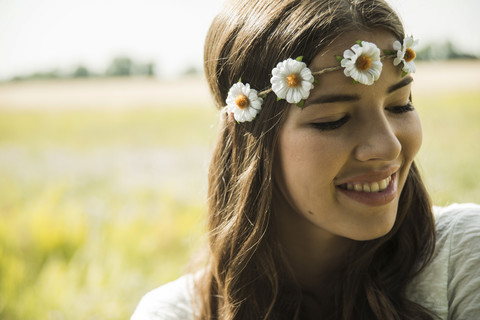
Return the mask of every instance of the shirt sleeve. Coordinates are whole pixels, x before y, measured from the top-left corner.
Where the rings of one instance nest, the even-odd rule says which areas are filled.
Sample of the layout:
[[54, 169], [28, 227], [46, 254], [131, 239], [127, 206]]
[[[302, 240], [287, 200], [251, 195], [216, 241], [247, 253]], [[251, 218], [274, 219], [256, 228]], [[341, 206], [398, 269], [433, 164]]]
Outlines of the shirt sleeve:
[[480, 319], [480, 206], [474, 205], [459, 206], [452, 228], [450, 240], [450, 254], [448, 262], [448, 287], [447, 291], [449, 307], [448, 320], [461, 320]]
[[186, 275], [178, 279], [156, 289], [148, 293], [142, 298], [130, 320], [189, 320], [193, 319], [192, 307], [190, 294], [189, 279]]

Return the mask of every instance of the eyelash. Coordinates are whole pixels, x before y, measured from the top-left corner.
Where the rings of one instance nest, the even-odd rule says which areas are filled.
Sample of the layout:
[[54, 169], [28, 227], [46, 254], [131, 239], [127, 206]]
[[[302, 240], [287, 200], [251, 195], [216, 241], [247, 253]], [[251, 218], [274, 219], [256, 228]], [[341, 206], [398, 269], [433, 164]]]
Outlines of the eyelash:
[[391, 107], [385, 109], [393, 113], [397, 114], [409, 112], [414, 110], [414, 106], [413, 106], [412, 102], [409, 101], [406, 105], [403, 106]]
[[[316, 123], [312, 123], [311, 125], [315, 128], [321, 131], [328, 131], [337, 129], [344, 125], [349, 119], [350, 117], [351, 116], [347, 115], [342, 118], [338, 120], [330, 122]], [[399, 114], [409, 112], [414, 110], [414, 105], [410, 102], [409, 101], [407, 105], [401, 106], [391, 107], [387, 107], [386, 110], [395, 114]]]
[[334, 130], [341, 127], [343, 125], [349, 120], [350, 116], [348, 115], [345, 116], [338, 120], [330, 122], [312, 123], [311, 125], [315, 128], [321, 131], [325, 131]]

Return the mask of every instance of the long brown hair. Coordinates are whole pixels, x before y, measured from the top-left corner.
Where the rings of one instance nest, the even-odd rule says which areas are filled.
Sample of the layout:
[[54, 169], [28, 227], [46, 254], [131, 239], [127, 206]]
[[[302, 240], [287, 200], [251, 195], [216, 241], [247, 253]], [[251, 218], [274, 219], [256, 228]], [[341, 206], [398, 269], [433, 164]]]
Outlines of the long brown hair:
[[[273, 182], [272, 168], [276, 141], [288, 104], [283, 100], [277, 102], [275, 95], [269, 94], [264, 100], [262, 110], [253, 122], [237, 124], [225, 114], [209, 172], [209, 251], [207, 265], [198, 282], [198, 318], [203, 319], [297, 319], [302, 307], [302, 294], [289, 272], [275, 237], [271, 222]], [[214, 20], [208, 33], [205, 45], [205, 74], [218, 108], [223, 107], [230, 86], [240, 79], [260, 90], [268, 87], [271, 70], [281, 60], [302, 56], [307, 65], [320, 52], [344, 33], [359, 30], [367, 31], [381, 28], [389, 31], [400, 40], [404, 37], [403, 25], [392, 9], [382, 0], [235, 0], [226, 4], [223, 10]], [[433, 319], [429, 312], [407, 298], [405, 292], [407, 284], [417, 272], [425, 266], [433, 253], [435, 237], [430, 201], [414, 163], [401, 195], [396, 222], [392, 230], [385, 236], [371, 241], [358, 242], [333, 293], [336, 310], [331, 319]]]

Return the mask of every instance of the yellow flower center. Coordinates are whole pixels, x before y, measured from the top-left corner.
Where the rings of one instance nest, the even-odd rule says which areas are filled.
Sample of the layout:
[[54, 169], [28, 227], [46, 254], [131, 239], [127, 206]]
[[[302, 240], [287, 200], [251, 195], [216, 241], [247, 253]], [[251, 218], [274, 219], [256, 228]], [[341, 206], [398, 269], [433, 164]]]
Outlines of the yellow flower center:
[[238, 108], [243, 109], [247, 108], [249, 104], [249, 102], [248, 98], [244, 95], [238, 95], [235, 100], [235, 104], [236, 104]]
[[302, 80], [300, 76], [297, 74], [290, 74], [290, 75], [286, 77], [286, 82], [287, 86], [291, 88], [295, 88], [299, 86], [300, 85]]
[[405, 53], [404, 58], [406, 62], [409, 62], [415, 59], [416, 55], [414, 51], [414, 50], [410, 49], [412, 48], [407, 48]]
[[361, 56], [357, 58], [356, 63], [357, 70], [358, 69], [362, 71], [364, 71], [369, 70], [372, 64], [372, 61], [370, 57], [365, 55], [361, 55]]

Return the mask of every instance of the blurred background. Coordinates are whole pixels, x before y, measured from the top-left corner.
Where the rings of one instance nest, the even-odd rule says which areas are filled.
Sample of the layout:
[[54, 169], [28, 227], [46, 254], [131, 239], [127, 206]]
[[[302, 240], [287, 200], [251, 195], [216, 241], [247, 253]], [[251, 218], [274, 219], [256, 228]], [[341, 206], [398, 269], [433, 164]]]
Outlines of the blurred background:
[[[203, 41], [209, 25], [223, 1], [219, 0], [114, 0], [0, 0], [0, 318], [5, 320], [44, 319], [127, 319], [144, 293], [184, 273], [191, 254], [204, 244], [204, 227], [207, 169], [217, 130], [217, 113], [210, 100], [202, 69]], [[480, 2], [473, 0], [390, 0], [403, 18], [408, 33], [420, 39], [414, 88], [414, 103], [423, 120], [424, 142], [418, 160], [435, 205], [445, 205], [455, 202], [480, 202], [479, 137], [480, 133], [480, 21], [475, 16], [480, 10]]]

